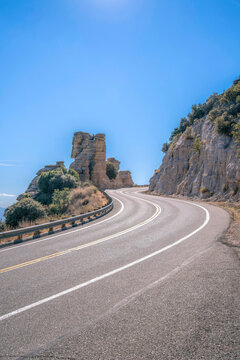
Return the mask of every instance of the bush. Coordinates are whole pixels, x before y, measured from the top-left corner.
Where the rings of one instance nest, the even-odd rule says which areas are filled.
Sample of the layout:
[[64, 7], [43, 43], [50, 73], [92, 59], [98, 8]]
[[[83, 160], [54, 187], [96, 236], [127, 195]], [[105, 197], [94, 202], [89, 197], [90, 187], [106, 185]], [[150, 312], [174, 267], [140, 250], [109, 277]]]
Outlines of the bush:
[[[70, 172], [74, 175], [68, 174], [64, 174], [61, 168], [60, 170], [56, 170], [45, 172], [43, 172], [40, 176], [38, 181], [38, 185], [40, 192], [47, 194], [53, 194], [53, 193], [55, 189], [62, 190], [65, 188], [75, 188], [78, 186], [79, 182], [79, 178], [77, 173], [73, 170]], [[77, 179], [78, 176], [78, 181]]]
[[45, 193], [41, 192], [39, 192], [35, 197], [34, 199], [39, 202], [43, 205], [49, 205], [52, 201], [52, 194]]
[[5, 223], [0, 220], [0, 232], [3, 231], [4, 231], [4, 226], [5, 228], [4, 224]]
[[230, 136], [231, 136], [233, 128], [234, 122], [232, 115], [228, 115], [227, 112], [225, 112], [215, 120], [215, 127], [216, 131], [220, 134], [224, 134]]
[[236, 141], [236, 142], [240, 142], [240, 121], [238, 121], [238, 123], [234, 125], [233, 131], [233, 135]]
[[168, 143], [164, 143], [162, 147], [161, 151], [165, 153], [167, 152], [169, 148], [169, 144]]
[[174, 129], [171, 134], [169, 139], [170, 143], [177, 135], [181, 134], [181, 132], [179, 128], [178, 127]]
[[56, 173], [49, 181], [49, 187], [50, 193], [52, 193], [56, 190], [63, 190], [64, 188], [73, 189], [71, 188], [76, 188], [78, 185], [78, 183], [74, 176], [68, 175], [70, 174], [63, 175], [60, 173]]
[[46, 214], [44, 207], [38, 202], [30, 198], [23, 198], [23, 199], [11, 206], [5, 211], [6, 225], [10, 226], [11, 227], [17, 227], [20, 221], [29, 221], [31, 222], [37, 220], [35, 219], [43, 218], [47, 215]]
[[113, 164], [109, 162], [108, 164], [107, 162], [106, 169], [106, 174], [110, 180], [115, 179], [117, 175], [117, 171], [114, 165]]
[[206, 187], [202, 187], [200, 190], [200, 191], [202, 194], [210, 192], [209, 191]]
[[52, 203], [49, 207], [49, 213], [52, 214], [62, 214], [66, 211], [69, 204], [69, 202], [70, 190], [66, 189], [65, 189], [61, 191], [58, 189], [57, 188], [54, 192], [52, 199]]
[[76, 170], [69, 168], [68, 172], [66, 173], [72, 176], [76, 179], [77, 182], [80, 182], [80, 180], [78, 172]]
[[205, 110], [204, 105], [206, 104], [199, 104], [197, 105], [193, 105], [192, 108], [192, 113], [189, 113], [188, 115], [188, 119], [191, 126], [193, 124], [195, 119], [199, 119], [203, 117], [205, 114]]
[[201, 147], [201, 140], [199, 136], [198, 136], [195, 141], [194, 143], [194, 147], [196, 154], [197, 152], [200, 153]]

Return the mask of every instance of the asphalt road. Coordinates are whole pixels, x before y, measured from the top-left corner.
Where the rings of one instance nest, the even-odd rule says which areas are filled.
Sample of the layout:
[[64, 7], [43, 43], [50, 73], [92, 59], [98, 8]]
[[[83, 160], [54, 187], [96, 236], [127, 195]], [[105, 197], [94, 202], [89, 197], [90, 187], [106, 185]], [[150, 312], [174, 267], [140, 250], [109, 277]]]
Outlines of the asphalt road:
[[143, 194], [141, 188], [108, 191], [114, 198], [114, 209], [106, 216], [83, 226], [44, 238], [0, 250], [0, 359], [30, 359], [143, 360], [148, 359], [223, 360], [240, 360], [239, 337], [240, 314], [239, 263], [233, 251], [218, 240], [229, 226], [230, 218], [224, 210], [206, 203], [189, 202]]

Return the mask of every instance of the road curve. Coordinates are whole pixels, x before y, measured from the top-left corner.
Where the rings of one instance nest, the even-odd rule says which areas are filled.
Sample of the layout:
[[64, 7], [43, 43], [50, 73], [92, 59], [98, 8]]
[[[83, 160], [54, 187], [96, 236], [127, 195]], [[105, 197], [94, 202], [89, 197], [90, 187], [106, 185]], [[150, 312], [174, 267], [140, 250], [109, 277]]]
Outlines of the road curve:
[[239, 336], [239, 263], [232, 250], [217, 241], [228, 227], [230, 220], [228, 213], [218, 207], [200, 203], [147, 195], [137, 188], [108, 191], [114, 199], [114, 209], [105, 217], [73, 230], [0, 250], [0, 359], [101, 359], [106, 360], [185, 359], [238, 360], [239, 356], [238, 342]]

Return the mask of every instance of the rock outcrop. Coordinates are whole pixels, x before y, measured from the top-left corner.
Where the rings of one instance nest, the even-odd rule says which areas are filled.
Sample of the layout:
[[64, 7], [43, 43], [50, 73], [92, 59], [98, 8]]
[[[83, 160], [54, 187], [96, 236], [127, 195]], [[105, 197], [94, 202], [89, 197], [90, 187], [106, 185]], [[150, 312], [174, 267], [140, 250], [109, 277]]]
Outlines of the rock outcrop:
[[113, 188], [130, 187], [134, 185], [132, 180], [130, 171], [119, 171], [120, 162], [114, 158], [109, 158], [107, 162], [111, 162], [114, 166], [117, 172], [117, 175], [115, 179], [110, 180], [106, 174], [106, 152], [105, 134], [101, 134], [91, 135], [89, 133], [81, 132], [75, 132], [73, 139], [72, 148], [72, 152], [71, 157], [75, 159], [73, 163], [71, 163], [70, 167], [78, 172], [80, 177], [81, 181], [91, 181], [100, 188], [104, 189], [109, 188]]
[[[34, 196], [39, 191], [38, 186], [38, 180], [41, 174], [44, 172], [55, 170], [62, 167], [65, 167], [63, 161], [57, 161], [55, 165], [47, 165], [43, 168], [38, 171], [25, 192], [25, 194], [28, 194]], [[22, 197], [23, 199], [24, 194], [22, 194], [18, 196], [17, 200], [20, 200]]]
[[[213, 200], [230, 200], [237, 201], [240, 197], [240, 185], [239, 142], [233, 135], [240, 118], [240, 99], [237, 94], [239, 90], [234, 87], [239, 82], [235, 82], [231, 89], [231, 94], [235, 91], [236, 94], [230, 98], [230, 103], [226, 98], [226, 94], [229, 99], [229, 93], [226, 92], [213, 99], [213, 103], [210, 107], [207, 101], [202, 109], [204, 117], [194, 119], [192, 124], [188, 123], [184, 131], [178, 133], [180, 127], [175, 129], [174, 136], [170, 144], [165, 144], [165, 148], [166, 154], [159, 169], [155, 171], [154, 175], [150, 180], [150, 185], [149, 190], [155, 193], [166, 195], [180, 195], [192, 197], [209, 198]], [[236, 110], [235, 117], [232, 115], [234, 110]], [[183, 121], [188, 121], [184, 117]], [[191, 120], [192, 113], [189, 117]]]

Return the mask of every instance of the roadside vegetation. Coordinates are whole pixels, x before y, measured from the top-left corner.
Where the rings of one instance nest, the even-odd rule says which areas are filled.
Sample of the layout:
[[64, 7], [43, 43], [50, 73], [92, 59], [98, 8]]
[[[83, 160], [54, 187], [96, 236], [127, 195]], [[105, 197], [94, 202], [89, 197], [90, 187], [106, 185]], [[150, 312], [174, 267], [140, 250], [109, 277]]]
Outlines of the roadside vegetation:
[[41, 174], [38, 180], [38, 186], [39, 190], [34, 196], [27, 193], [23, 195], [21, 199], [11, 206], [6, 209], [5, 214], [5, 222], [0, 222], [0, 231], [33, 225], [43, 223], [48, 221], [60, 219], [62, 217], [68, 217], [84, 213], [101, 208], [108, 203], [104, 194], [94, 185], [90, 182], [80, 182], [78, 173], [74, 170], [63, 167], [56, 170], [44, 172]]
[[[215, 130], [217, 133], [226, 135], [234, 138], [236, 142], [240, 144], [240, 76], [229, 89], [220, 94], [215, 93], [208, 98], [205, 103], [192, 106], [192, 111], [185, 117], [180, 120], [179, 126], [174, 129], [169, 139], [170, 143], [164, 143], [162, 149], [165, 154], [171, 146], [172, 141], [177, 139], [181, 134], [185, 133], [185, 139], [193, 139], [191, 132], [192, 126], [198, 122], [206, 119], [210, 121], [214, 124]], [[200, 145], [198, 142], [195, 148], [197, 153], [200, 151]]]

